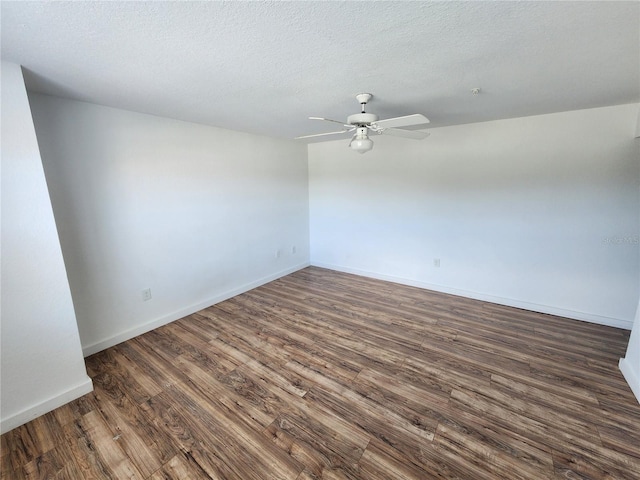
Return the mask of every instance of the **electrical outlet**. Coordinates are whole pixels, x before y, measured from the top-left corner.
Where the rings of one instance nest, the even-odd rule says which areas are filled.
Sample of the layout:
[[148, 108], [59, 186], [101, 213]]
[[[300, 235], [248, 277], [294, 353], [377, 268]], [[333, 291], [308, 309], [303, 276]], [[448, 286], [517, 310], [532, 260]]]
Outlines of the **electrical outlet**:
[[277, 248], [275, 256], [276, 258], [280, 258], [282, 256], [282, 252], [279, 248], [278, 250]]
[[439, 258], [435, 258], [434, 257], [433, 262], [434, 267], [439, 268], [440, 266], [440, 260]]
[[292, 245], [291, 252], [291, 253], [295, 255], [297, 251], [295, 244], [293, 247]]
[[147, 301], [152, 299], [151, 290], [152, 289], [149, 288], [142, 290], [142, 299], [143, 301]]

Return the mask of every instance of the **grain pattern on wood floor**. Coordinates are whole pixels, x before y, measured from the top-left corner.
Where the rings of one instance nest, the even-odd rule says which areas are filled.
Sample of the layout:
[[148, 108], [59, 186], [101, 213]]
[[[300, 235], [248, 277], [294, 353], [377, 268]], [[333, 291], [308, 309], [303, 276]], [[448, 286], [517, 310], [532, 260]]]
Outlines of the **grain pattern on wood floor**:
[[2, 479], [294, 479], [301, 480], [324, 479], [640, 479], [640, 408], [616, 366], [629, 340], [625, 331], [315, 268], [307, 268], [92, 356], [86, 360], [95, 391], [2, 436]]

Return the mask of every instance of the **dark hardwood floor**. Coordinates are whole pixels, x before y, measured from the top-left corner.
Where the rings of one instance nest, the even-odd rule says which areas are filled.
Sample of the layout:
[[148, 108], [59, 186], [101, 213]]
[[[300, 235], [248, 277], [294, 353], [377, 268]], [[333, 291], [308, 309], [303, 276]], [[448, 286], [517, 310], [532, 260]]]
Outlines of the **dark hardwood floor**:
[[320, 269], [307, 268], [87, 358], [87, 367], [96, 391], [2, 436], [2, 479], [299, 479], [640, 479], [640, 407], [618, 369], [618, 361], [625, 353], [628, 331], [570, 320]]

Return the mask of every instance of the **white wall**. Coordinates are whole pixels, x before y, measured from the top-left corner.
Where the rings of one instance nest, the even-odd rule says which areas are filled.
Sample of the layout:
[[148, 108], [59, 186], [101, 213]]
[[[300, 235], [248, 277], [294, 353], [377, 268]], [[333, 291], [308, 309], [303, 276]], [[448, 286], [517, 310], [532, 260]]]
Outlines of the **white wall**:
[[619, 366], [625, 378], [638, 401], [640, 402], [640, 301], [637, 308], [635, 319], [631, 333], [629, 342], [626, 354], [624, 358], [620, 360]]
[[1, 433], [7, 431], [91, 391], [92, 385], [85, 369], [72, 301], [29, 106], [20, 66], [2, 61], [1, 126], [2, 141], [1, 152], [1, 341], [0, 361], [1, 365]]
[[[640, 175], [640, 146], [633, 139], [636, 105], [619, 106], [432, 129], [431, 136], [421, 142], [376, 135], [374, 149], [362, 156], [349, 150], [344, 140], [309, 145], [311, 264], [327, 267], [599, 323], [631, 328], [638, 299], [639, 284], [638, 221], [638, 179]], [[440, 268], [433, 267], [435, 257], [441, 260]]]
[[[307, 155], [306, 145], [73, 101], [35, 94], [30, 96], [36, 129], [64, 255], [85, 356], [308, 265], [309, 260]], [[150, 287], [153, 299], [143, 302], [140, 291]]]

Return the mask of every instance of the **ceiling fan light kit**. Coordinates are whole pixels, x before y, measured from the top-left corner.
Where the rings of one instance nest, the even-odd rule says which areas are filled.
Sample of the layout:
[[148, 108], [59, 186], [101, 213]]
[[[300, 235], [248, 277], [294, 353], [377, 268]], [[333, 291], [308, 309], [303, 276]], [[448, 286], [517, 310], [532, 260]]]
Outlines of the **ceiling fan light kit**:
[[425, 124], [430, 122], [424, 115], [416, 114], [380, 120], [378, 116], [374, 114], [365, 112], [365, 108], [372, 95], [368, 93], [362, 93], [355, 96], [361, 106], [361, 112], [348, 116], [346, 123], [321, 117], [308, 117], [312, 120], [317, 120], [340, 124], [347, 129], [325, 133], [308, 135], [296, 137], [296, 139], [308, 138], [339, 134], [350, 132], [355, 132], [349, 144], [351, 149], [362, 154], [373, 149], [373, 142], [368, 135], [370, 130], [372, 133], [391, 135], [405, 138], [416, 139], [421, 139], [425, 138], [430, 134], [427, 132], [412, 130], [406, 130], [396, 127], [401, 127]]
[[349, 145], [351, 149], [359, 153], [363, 154], [369, 151], [373, 148], [373, 142], [367, 135], [367, 127], [359, 127], [356, 134], [352, 140]]

